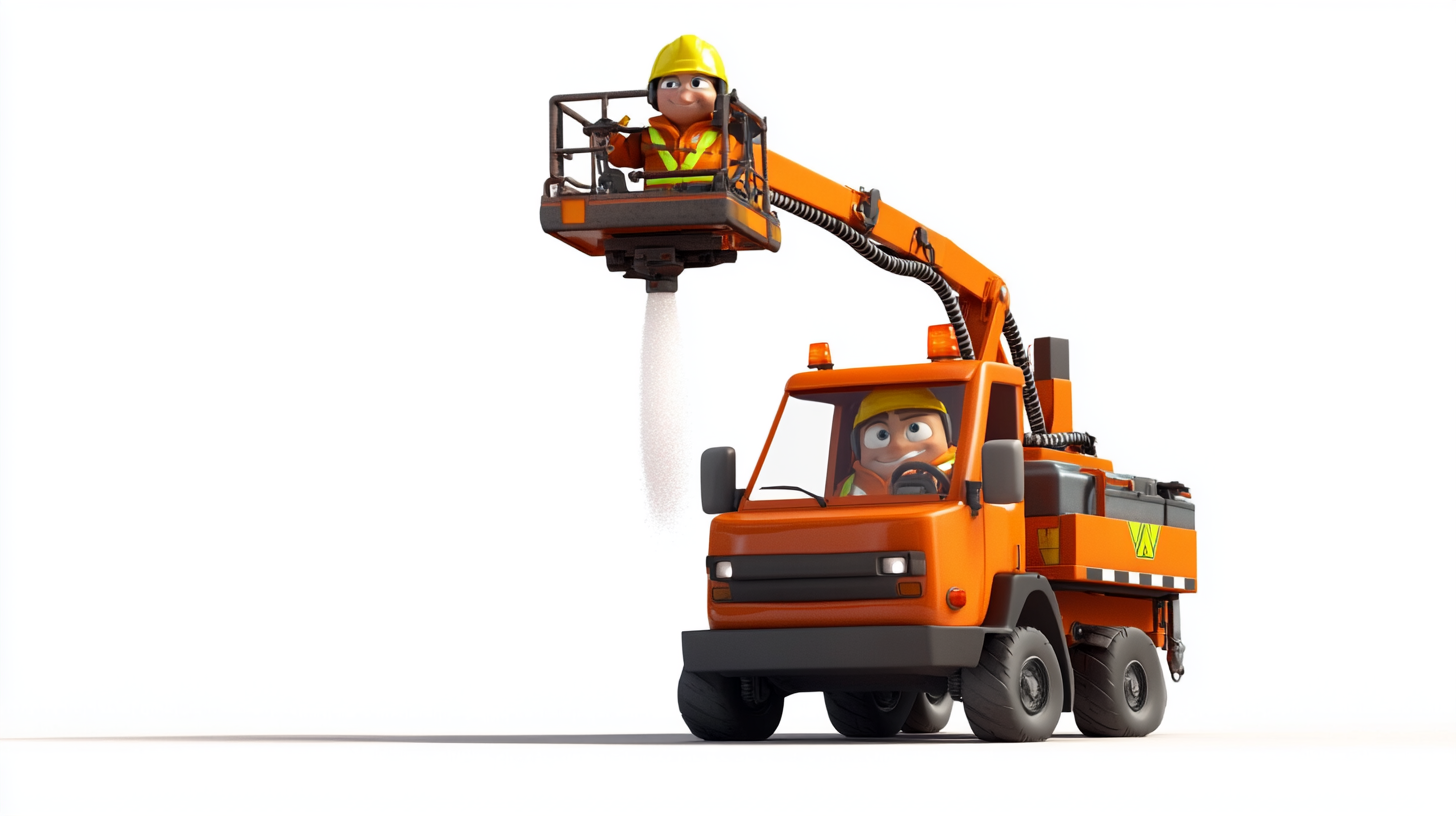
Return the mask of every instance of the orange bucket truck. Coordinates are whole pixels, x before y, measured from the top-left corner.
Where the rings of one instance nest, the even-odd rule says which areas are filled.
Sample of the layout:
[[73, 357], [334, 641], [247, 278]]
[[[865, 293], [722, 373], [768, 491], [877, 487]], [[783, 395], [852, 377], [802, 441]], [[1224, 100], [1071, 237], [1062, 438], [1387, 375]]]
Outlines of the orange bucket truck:
[[[682, 171], [623, 176], [606, 165], [612, 136], [630, 129], [607, 113], [610, 102], [644, 96], [642, 90], [558, 96], [550, 101], [550, 172], [539, 206], [543, 230], [657, 292], [675, 291], [684, 269], [735, 262], [740, 251], [777, 250], [781, 240], [780, 214], [786, 212], [831, 232], [885, 271], [925, 281], [945, 308], [947, 323], [929, 327], [925, 363], [836, 370], [827, 344], [811, 344], [807, 370], [791, 376], [767, 441], [741, 488], [734, 449], [710, 448], [701, 458], [702, 507], [713, 516], [706, 557], [707, 629], [683, 632], [678, 707], [690, 731], [704, 740], [762, 740], [774, 734], [787, 694], [822, 692], [832, 726], [849, 738], [936, 732], [945, 726], [958, 699], [976, 736], [995, 741], [1044, 741], [1066, 711], [1089, 736], [1144, 736], [1159, 727], [1168, 698], [1160, 661], [1175, 681], [1183, 675], [1180, 598], [1198, 590], [1194, 507], [1187, 485], [1119, 471], [1073, 423], [1069, 344], [1058, 338], [1037, 338], [1029, 356], [1010, 312], [1007, 283], [947, 238], [881, 200], [879, 192], [841, 185], [767, 149], [767, 124], [732, 92], [718, 95], [712, 114], [717, 127], [747, 149], [717, 154], [715, 164]], [[586, 181], [567, 176], [563, 164], [575, 155], [594, 162]], [[588, 144], [568, 147], [566, 119], [580, 123]], [[600, 104], [596, 120], [570, 107]]]

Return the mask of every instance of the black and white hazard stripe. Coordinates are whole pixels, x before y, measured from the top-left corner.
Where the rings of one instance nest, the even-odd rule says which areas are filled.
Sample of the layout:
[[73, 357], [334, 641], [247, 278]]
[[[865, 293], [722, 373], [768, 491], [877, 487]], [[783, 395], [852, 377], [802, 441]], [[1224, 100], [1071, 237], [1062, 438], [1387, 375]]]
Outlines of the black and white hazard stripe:
[[1196, 591], [1196, 579], [1190, 578], [1141, 572], [1095, 568], [1090, 567], [1086, 569], [1086, 580], [1138, 585], [1146, 587]]

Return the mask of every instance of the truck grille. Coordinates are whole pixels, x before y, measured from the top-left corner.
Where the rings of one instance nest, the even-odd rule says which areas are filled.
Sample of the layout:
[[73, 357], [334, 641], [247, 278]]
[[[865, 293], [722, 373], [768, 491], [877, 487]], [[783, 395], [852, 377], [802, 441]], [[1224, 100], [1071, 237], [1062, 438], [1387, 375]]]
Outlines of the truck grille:
[[[925, 553], [913, 551], [733, 556], [708, 556], [707, 568], [710, 578], [728, 584], [730, 597], [719, 599], [728, 602], [799, 602], [884, 599], [920, 596], [920, 585], [900, 587], [905, 578], [926, 575]], [[885, 559], [904, 558], [905, 572], [892, 574], [881, 571]], [[720, 578], [719, 562], [729, 562], [732, 577]]]

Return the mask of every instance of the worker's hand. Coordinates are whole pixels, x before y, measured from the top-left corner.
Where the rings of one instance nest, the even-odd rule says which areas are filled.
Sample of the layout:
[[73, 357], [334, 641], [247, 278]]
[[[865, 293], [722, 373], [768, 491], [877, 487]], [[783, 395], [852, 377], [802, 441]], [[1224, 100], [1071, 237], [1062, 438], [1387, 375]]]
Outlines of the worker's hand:
[[629, 118], [624, 116], [622, 122], [615, 122], [607, 118], [603, 118], [583, 127], [583, 132], [590, 137], [601, 135], [606, 135], [617, 132], [622, 127]]

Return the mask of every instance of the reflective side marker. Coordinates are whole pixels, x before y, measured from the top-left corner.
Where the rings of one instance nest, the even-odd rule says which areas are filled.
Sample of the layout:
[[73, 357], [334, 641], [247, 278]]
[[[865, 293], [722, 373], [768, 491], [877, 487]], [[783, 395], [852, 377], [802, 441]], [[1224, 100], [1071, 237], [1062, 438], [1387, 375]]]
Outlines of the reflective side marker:
[[950, 608], [957, 610], [965, 606], [967, 599], [965, 590], [957, 587], [953, 587], [947, 591], [946, 598], [947, 603]]

